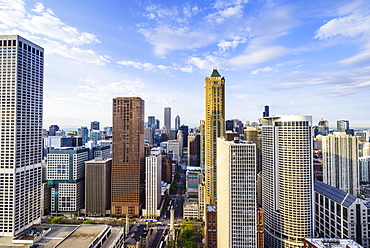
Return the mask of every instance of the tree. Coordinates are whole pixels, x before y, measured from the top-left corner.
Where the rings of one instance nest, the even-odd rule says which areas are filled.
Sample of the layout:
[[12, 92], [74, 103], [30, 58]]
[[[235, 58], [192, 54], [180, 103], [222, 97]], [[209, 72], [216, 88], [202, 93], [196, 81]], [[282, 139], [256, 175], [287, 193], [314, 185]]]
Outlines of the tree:
[[65, 220], [65, 217], [61, 216], [62, 217], [57, 217], [53, 218], [50, 222], [52, 224], [58, 224]]
[[86, 220], [81, 224], [93, 224], [95, 223], [91, 220]]

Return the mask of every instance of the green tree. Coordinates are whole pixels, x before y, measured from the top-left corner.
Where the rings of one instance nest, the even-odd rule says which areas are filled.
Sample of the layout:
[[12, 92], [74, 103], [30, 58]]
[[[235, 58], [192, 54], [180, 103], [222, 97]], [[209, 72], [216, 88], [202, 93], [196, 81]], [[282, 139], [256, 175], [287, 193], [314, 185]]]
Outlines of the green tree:
[[86, 220], [81, 224], [93, 224], [95, 223], [91, 220]]
[[62, 217], [57, 217], [53, 218], [50, 222], [52, 224], [58, 224], [65, 220], [65, 217], [61, 216]]

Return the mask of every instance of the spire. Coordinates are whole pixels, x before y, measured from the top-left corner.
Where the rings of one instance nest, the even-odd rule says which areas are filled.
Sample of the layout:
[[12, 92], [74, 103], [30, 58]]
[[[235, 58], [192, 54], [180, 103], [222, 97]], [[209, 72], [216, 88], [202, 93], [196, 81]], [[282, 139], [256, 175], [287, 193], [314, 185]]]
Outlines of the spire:
[[213, 71], [211, 75], [211, 77], [221, 77], [221, 76], [217, 70], [218, 69], [213, 69]]

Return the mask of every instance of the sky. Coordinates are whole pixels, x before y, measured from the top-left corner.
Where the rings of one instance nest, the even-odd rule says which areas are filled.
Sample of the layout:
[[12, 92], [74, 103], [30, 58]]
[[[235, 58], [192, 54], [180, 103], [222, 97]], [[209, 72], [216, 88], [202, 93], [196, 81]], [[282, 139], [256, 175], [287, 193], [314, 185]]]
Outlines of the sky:
[[311, 115], [315, 125], [322, 118], [329, 121], [330, 126], [335, 126], [336, 121], [343, 119], [350, 120], [350, 127], [370, 127], [370, 1], [326, 0], [294, 0], [290, 1], [258, 0], [210, 0], [198, 1], [174, 0], [168, 1], [124, 0], [96, 1], [86, 0], [44, 0], [40, 1], [26, 0], [0, 0], [0, 34], [17, 34], [45, 48], [44, 93], [44, 127], [48, 128], [52, 124], [58, 124], [61, 129], [76, 129], [81, 126], [89, 126], [92, 120], [100, 121], [101, 127], [112, 125], [112, 98], [140, 96], [145, 102], [145, 116], [154, 115], [163, 123], [163, 108], [169, 106], [172, 110], [172, 127], [176, 115], [180, 115], [181, 123], [195, 128], [204, 117], [204, 82], [215, 67], [226, 80], [226, 119], [235, 119], [255, 121], [262, 116], [263, 105], [270, 105], [270, 115]]

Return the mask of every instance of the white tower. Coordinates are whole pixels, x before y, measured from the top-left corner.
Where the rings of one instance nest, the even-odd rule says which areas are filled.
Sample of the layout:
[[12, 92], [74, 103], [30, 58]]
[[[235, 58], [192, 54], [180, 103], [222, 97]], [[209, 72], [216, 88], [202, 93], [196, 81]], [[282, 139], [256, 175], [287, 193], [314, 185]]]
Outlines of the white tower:
[[0, 35], [0, 70], [1, 102], [0, 106], [1, 112], [1, 128], [0, 147], [1, 152], [0, 161], [0, 203], [1, 207], [0, 218], [0, 236], [15, 236], [33, 224], [41, 223], [41, 186], [42, 136], [43, 90], [44, 50], [39, 46], [17, 35]]
[[265, 214], [265, 241], [266, 247], [303, 247], [303, 237], [313, 237], [313, 212], [312, 141], [311, 128], [312, 118], [308, 116], [284, 116], [278, 117], [267, 117], [262, 119], [262, 159], [263, 181], [263, 197], [262, 201]]
[[160, 203], [161, 197], [161, 172], [162, 168], [161, 163], [162, 159], [161, 152], [161, 148], [152, 148], [150, 157], [146, 157], [146, 208], [143, 212], [143, 215], [149, 218], [155, 218], [160, 215], [160, 210], [158, 207]]
[[257, 218], [256, 214], [257, 210], [256, 201], [256, 144], [249, 142], [242, 142], [236, 139], [232, 141], [227, 141], [222, 138], [217, 138], [217, 145], [217, 176], [217, 247], [223, 248], [228, 247], [257, 247]]

